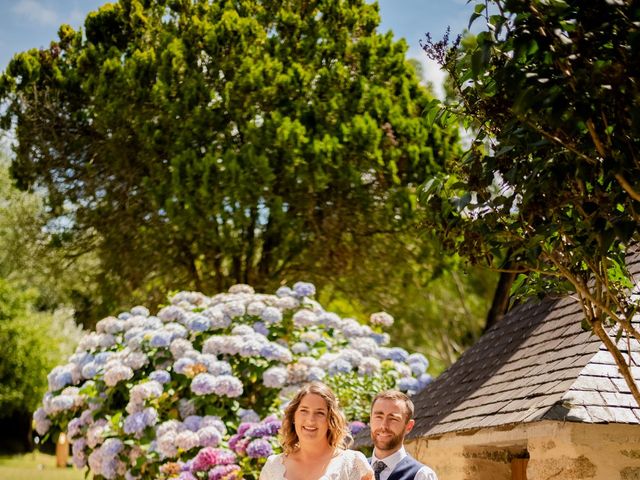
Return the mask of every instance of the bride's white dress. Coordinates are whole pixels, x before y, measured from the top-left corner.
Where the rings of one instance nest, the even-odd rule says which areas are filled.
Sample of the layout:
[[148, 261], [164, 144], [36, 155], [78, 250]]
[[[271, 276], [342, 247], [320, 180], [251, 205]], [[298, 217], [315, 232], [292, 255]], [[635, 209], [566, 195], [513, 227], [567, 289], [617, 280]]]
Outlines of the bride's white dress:
[[[366, 458], [362, 452], [350, 450], [344, 450], [331, 459], [324, 474], [319, 480], [359, 480], [368, 473], [372, 473], [372, 470]], [[259, 480], [286, 480], [286, 469], [284, 465], [285, 454], [271, 455], [267, 460], [260, 474]]]

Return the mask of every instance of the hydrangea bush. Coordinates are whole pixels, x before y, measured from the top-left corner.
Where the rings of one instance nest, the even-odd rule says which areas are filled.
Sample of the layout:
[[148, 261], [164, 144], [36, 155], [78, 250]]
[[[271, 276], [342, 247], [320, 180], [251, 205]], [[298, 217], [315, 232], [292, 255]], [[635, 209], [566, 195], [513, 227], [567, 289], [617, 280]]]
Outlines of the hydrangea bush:
[[258, 294], [248, 285], [234, 285], [228, 292], [209, 297], [197, 292], [180, 292], [153, 316], [143, 305], [97, 322], [96, 331], [85, 335], [67, 364], [54, 368], [48, 376], [48, 391], [34, 417], [36, 431], [42, 436], [51, 431], [66, 431], [72, 445], [73, 461], [80, 468], [87, 466], [96, 479], [149, 478], [211, 479], [256, 478], [267, 456], [280, 450], [276, 439], [282, 410], [302, 384], [317, 379], [333, 386], [356, 432], [368, 418], [369, 401], [377, 391], [394, 386], [412, 395], [430, 382], [425, 356], [389, 346], [389, 335], [382, 330], [391, 326], [394, 318], [383, 312], [372, 314], [369, 325], [325, 311], [314, 299], [315, 286], [300, 281], [291, 288], [281, 287], [274, 295]]

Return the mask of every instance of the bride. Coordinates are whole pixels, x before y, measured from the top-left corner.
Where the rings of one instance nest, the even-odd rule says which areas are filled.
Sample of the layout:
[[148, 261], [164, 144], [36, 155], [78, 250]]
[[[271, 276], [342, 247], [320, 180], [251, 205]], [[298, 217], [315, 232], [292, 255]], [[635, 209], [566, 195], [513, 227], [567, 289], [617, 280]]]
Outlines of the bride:
[[373, 472], [365, 456], [360, 452], [346, 449], [351, 439], [345, 417], [338, 405], [337, 399], [329, 387], [319, 382], [312, 382], [303, 387], [286, 408], [280, 434], [283, 450], [282, 454], [269, 456], [260, 474], [259, 480], [373, 480]]

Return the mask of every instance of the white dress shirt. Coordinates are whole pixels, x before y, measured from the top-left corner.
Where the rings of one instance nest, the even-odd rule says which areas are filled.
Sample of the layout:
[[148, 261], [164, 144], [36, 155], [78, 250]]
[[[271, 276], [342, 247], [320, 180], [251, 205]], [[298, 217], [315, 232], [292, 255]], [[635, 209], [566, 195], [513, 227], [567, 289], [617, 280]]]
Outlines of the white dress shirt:
[[[375, 451], [372, 457], [372, 465], [377, 461], [382, 461], [388, 466], [380, 474], [380, 480], [387, 480], [399, 462], [407, 456], [407, 452], [403, 446], [398, 451], [383, 459], [380, 459], [375, 456]], [[433, 470], [426, 466], [422, 466], [415, 475], [414, 480], [438, 480], [437, 476]]]

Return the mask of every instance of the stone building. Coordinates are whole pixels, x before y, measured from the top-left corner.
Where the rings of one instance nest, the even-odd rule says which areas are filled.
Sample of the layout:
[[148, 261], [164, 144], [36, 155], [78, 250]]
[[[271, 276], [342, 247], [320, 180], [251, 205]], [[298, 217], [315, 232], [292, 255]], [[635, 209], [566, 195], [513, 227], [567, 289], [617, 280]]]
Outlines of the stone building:
[[[640, 480], [640, 410], [610, 355], [598, 338], [581, 327], [582, 312], [578, 302], [570, 297], [527, 303], [511, 311], [445, 372], [413, 399], [416, 405], [416, 425], [407, 440], [407, 450], [434, 469], [441, 480], [566, 480], [571, 479]], [[618, 345], [627, 354], [631, 351], [632, 374], [640, 382], [640, 344], [622, 337]]]

